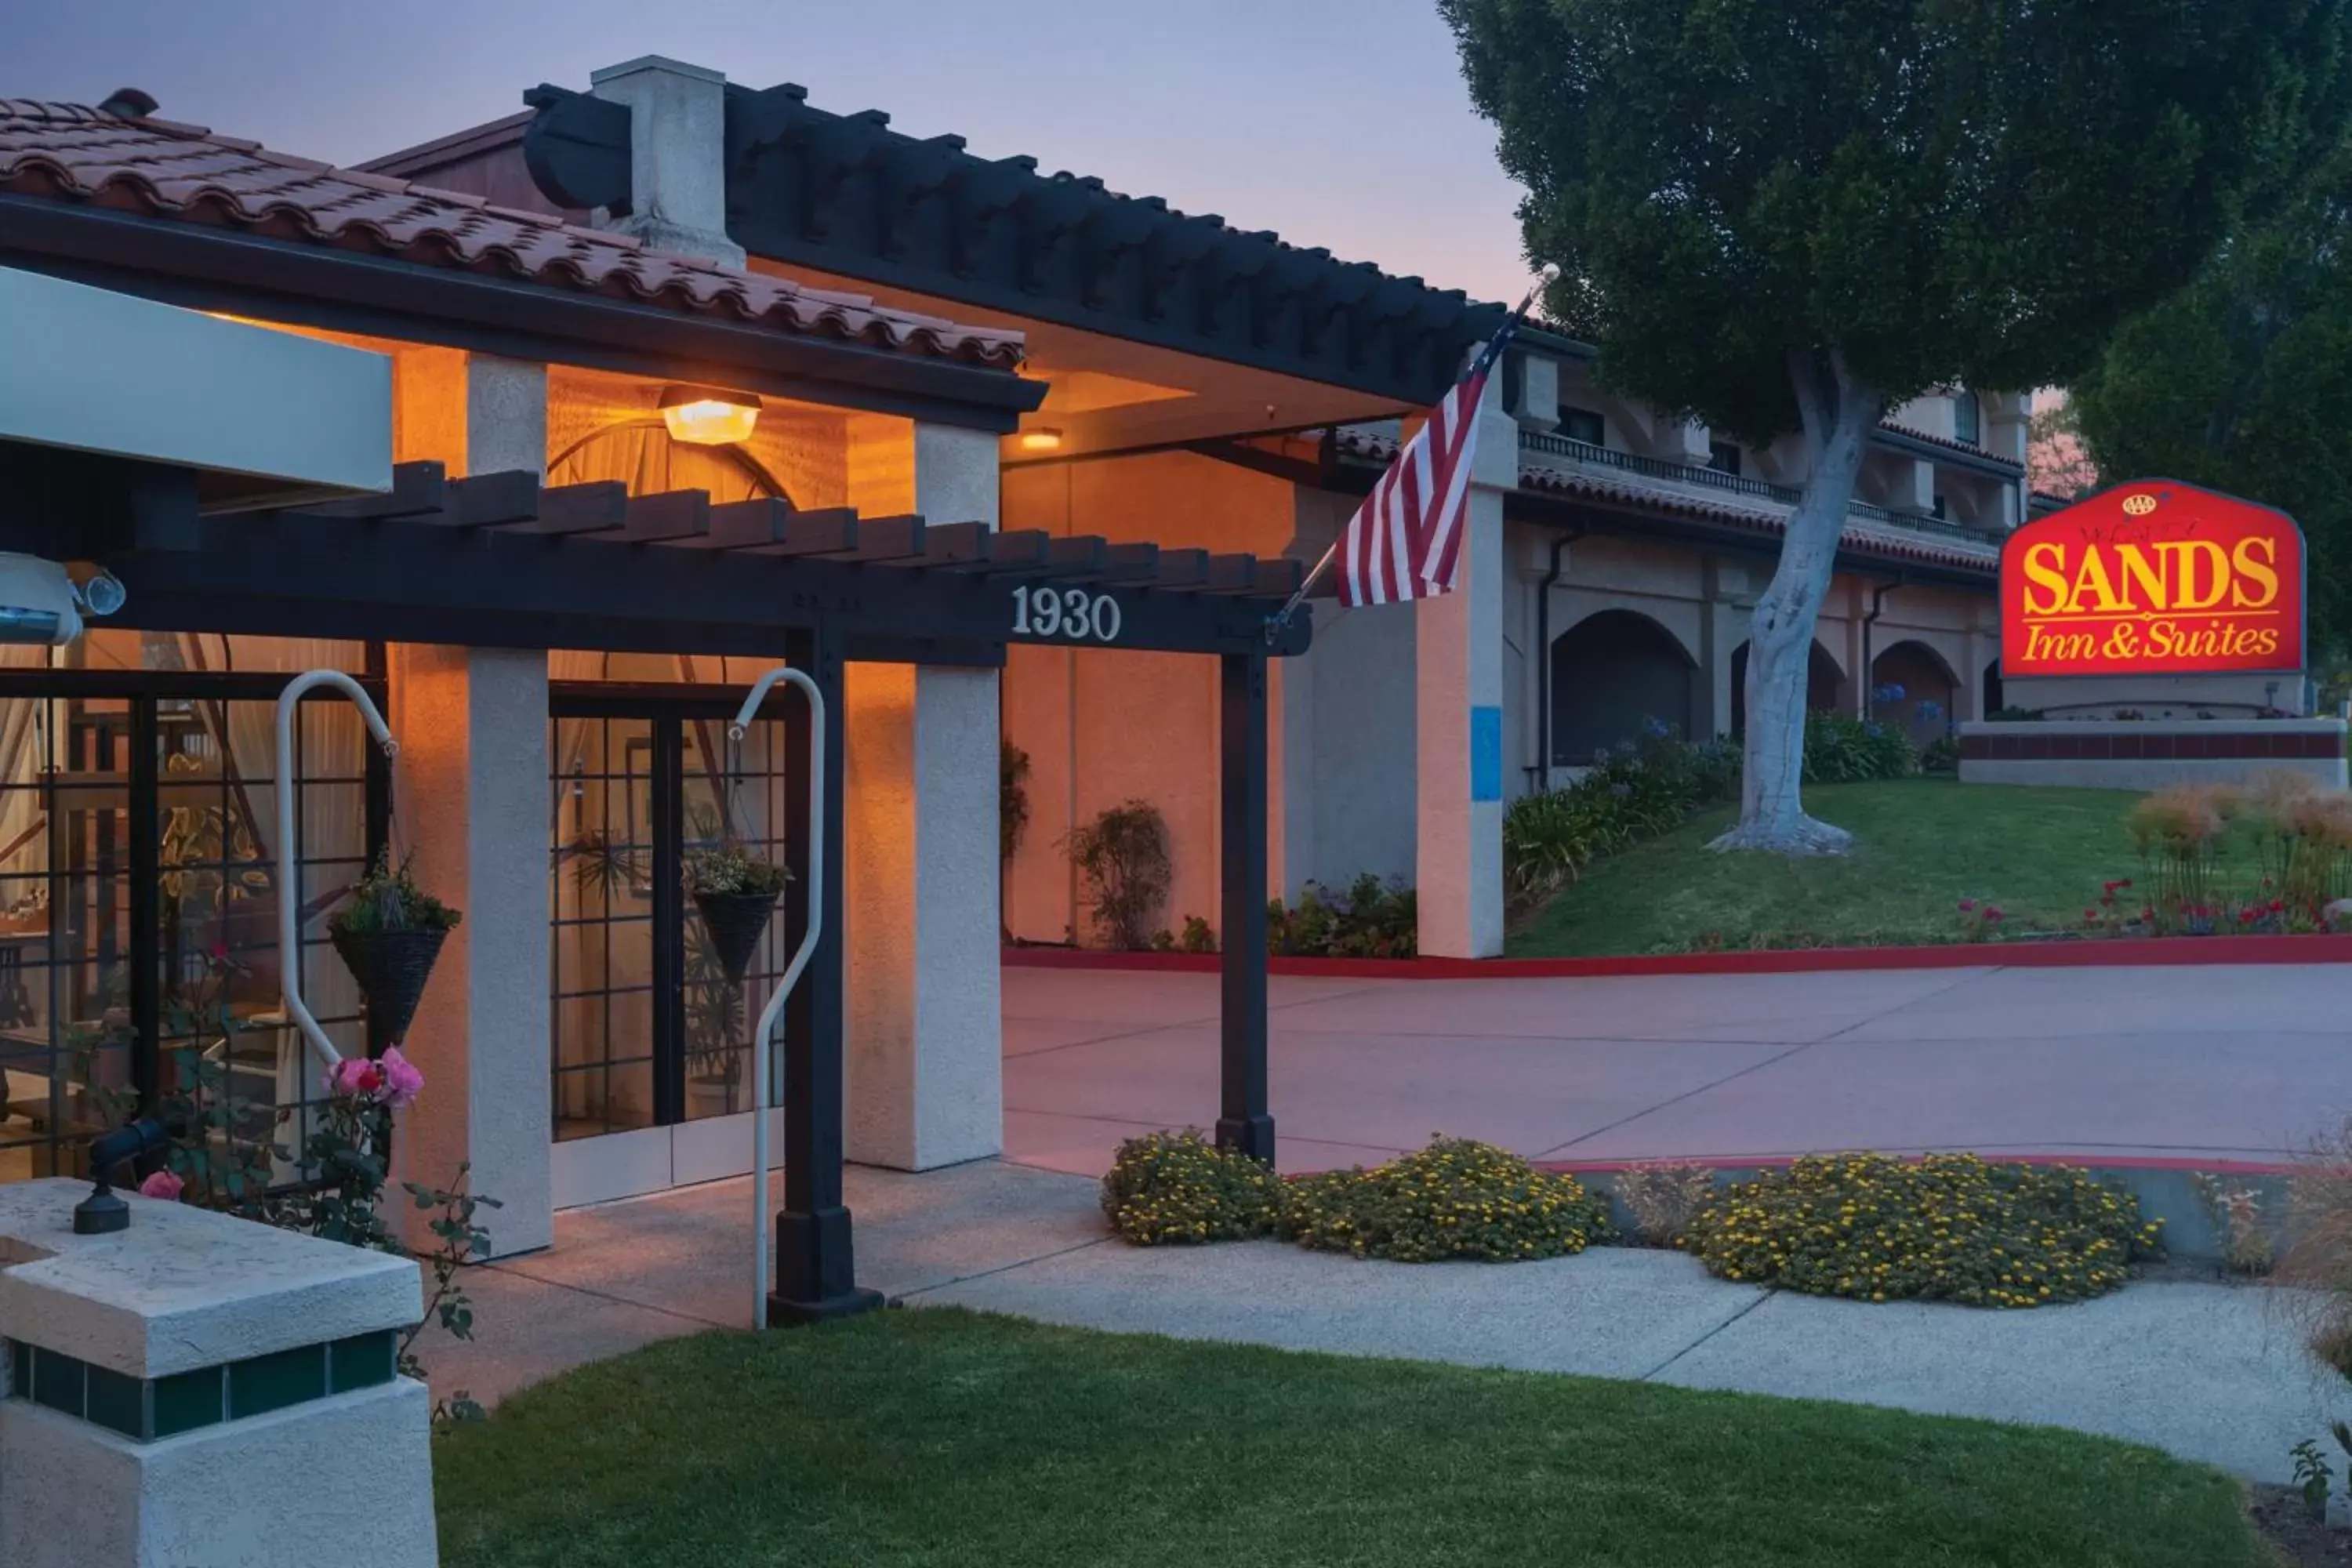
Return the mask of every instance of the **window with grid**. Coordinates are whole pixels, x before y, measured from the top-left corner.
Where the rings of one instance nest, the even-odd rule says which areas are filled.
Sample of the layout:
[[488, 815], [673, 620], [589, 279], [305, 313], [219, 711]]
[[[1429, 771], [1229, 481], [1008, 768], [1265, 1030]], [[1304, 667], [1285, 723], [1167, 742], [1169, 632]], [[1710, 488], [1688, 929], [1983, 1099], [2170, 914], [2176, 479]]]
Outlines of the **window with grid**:
[[274, 699], [284, 676], [84, 668], [0, 671], [0, 1179], [81, 1173], [89, 1140], [136, 1110], [194, 1111], [190, 1142], [203, 1151], [220, 1199], [290, 1183], [323, 1085], [295, 1032], [282, 1025], [276, 934], [280, 897], [298, 900], [299, 962], [305, 995], [339, 1050], [362, 1055], [370, 1045], [355, 984], [328, 949], [325, 921], [380, 843], [386, 778], [353, 710], [340, 700], [304, 702], [295, 728], [296, 862], [289, 888], [276, 858]]

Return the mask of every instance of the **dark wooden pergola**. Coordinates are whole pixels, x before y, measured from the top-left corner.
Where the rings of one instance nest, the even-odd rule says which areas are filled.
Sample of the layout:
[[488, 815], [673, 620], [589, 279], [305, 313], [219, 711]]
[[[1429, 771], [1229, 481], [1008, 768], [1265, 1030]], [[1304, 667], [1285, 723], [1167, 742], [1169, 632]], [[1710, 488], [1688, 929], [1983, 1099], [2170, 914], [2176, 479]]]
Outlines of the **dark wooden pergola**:
[[[101, 563], [124, 584], [129, 601], [107, 624], [132, 628], [517, 647], [713, 654], [780, 658], [810, 673], [838, 714], [846, 662], [866, 660], [1001, 666], [1009, 642], [1213, 655], [1221, 659], [1223, 1005], [1219, 1141], [1271, 1162], [1275, 1134], [1266, 1098], [1267, 660], [1305, 651], [1308, 616], [1275, 626], [1275, 613], [1302, 580], [1301, 562], [898, 517], [862, 517], [849, 510], [798, 510], [769, 500], [713, 505], [702, 490], [630, 497], [618, 482], [550, 487], [528, 471], [449, 479], [436, 463], [401, 464], [389, 494], [288, 510], [201, 515], [192, 475], [0, 442], [0, 550]], [[838, 877], [823, 889], [823, 943], [785, 1015], [786, 1177], [771, 1321], [814, 1321], [872, 1303], [856, 1286], [850, 1216], [843, 1200], [843, 904]], [[844, 866], [845, 726], [826, 726], [824, 860]], [[1087, 606], [1076, 636], [1070, 617], [1026, 613], [1047, 595]], [[787, 745], [807, 754], [807, 709], [786, 705]], [[787, 820], [806, 821], [805, 777], [794, 771]]]

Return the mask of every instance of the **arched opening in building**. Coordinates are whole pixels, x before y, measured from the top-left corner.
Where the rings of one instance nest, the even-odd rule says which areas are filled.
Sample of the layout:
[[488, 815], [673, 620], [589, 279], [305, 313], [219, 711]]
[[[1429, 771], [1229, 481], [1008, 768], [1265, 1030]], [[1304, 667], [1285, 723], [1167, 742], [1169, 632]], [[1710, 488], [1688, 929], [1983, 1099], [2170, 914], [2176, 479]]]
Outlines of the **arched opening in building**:
[[1954, 720], [1961, 682], [1951, 668], [1930, 646], [1914, 639], [1895, 643], [1873, 658], [1871, 716], [1880, 722], [1903, 729], [1916, 745], [1924, 746], [1949, 733]]
[[743, 445], [701, 445], [673, 440], [658, 416], [626, 418], [592, 432], [556, 455], [549, 464], [547, 483], [551, 486], [597, 481], [623, 480], [633, 497], [685, 489], [707, 490], [713, 505], [750, 500], [774, 500], [795, 505], [783, 485], [760, 458]]
[[[1806, 704], [1807, 711], [1848, 711], [1845, 677], [1833, 658], [1817, 640], [1810, 649]], [[1734, 651], [1731, 663], [1731, 686], [1732, 733], [1744, 733], [1746, 715], [1745, 687], [1750, 645], [1744, 640]]]
[[1597, 751], [1635, 739], [1662, 723], [1685, 735], [1691, 731], [1697, 670], [1695, 663], [1674, 635], [1651, 617], [1633, 611], [1612, 609], [1596, 613], [1555, 637], [1550, 649], [1551, 761], [1554, 765], [1589, 765]]

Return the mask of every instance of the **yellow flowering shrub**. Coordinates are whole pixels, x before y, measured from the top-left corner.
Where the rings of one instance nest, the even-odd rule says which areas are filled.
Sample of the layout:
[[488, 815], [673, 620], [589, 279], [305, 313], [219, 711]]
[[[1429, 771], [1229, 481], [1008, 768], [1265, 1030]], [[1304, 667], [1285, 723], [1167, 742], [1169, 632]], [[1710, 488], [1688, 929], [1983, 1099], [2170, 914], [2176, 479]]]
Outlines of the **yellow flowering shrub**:
[[1988, 1163], [1971, 1154], [1933, 1155], [1916, 1163], [1864, 1153], [1810, 1157], [1724, 1189], [1690, 1221], [1678, 1242], [1719, 1278], [1807, 1293], [1873, 1300], [1919, 1299], [1998, 1308], [2032, 1307], [2100, 1295], [2125, 1283], [2135, 1262], [2159, 1256], [2161, 1222], [2143, 1222], [2137, 1199], [2068, 1166]]
[[1215, 1146], [1197, 1128], [1158, 1132], [1123, 1142], [1101, 1185], [1101, 1207], [1122, 1239], [1139, 1246], [1201, 1243], [1265, 1236], [1273, 1230], [1281, 1199], [1281, 1184], [1268, 1165], [1247, 1156]]
[[1408, 1262], [1455, 1259], [1509, 1261], [1569, 1255], [1612, 1236], [1605, 1200], [1588, 1193], [1572, 1176], [1539, 1171], [1520, 1156], [1486, 1143], [1440, 1137], [1423, 1150], [1370, 1170], [1359, 1168], [1291, 1180], [1280, 1225], [1281, 1234], [1311, 1248]]

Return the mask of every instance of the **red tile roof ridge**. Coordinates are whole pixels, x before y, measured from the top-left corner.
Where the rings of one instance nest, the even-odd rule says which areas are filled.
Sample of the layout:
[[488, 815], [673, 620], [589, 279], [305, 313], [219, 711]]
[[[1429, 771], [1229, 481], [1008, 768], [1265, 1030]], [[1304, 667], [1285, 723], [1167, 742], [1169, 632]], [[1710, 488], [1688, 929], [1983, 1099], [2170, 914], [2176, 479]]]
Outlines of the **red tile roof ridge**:
[[394, 258], [424, 265], [478, 270], [499, 268], [533, 282], [732, 318], [758, 325], [1012, 371], [1024, 359], [1024, 338], [1017, 330], [976, 327], [879, 305], [868, 296], [812, 288], [787, 278], [647, 247], [635, 237], [575, 226], [556, 216], [494, 205], [484, 197], [317, 162], [173, 121], [122, 117], [81, 105], [0, 97], [0, 191], [134, 205], [152, 216], [224, 226], [285, 226], [271, 239], [344, 247], [355, 237]]
[[[1671, 488], [1672, 479], [1647, 485], [1636, 478], [1596, 474], [1571, 467], [1522, 463], [1518, 477], [1519, 489], [1538, 493], [1577, 494], [1649, 506], [1664, 514], [1689, 516], [1769, 532], [1786, 531], [1787, 514]], [[1987, 538], [1980, 552], [1969, 550], [1960, 542], [1906, 536], [1898, 525], [1876, 525], [1865, 519], [1849, 519], [1843, 534], [1848, 542], [1885, 554], [1979, 570], [1989, 570], [1999, 561], [1999, 541]], [[1375, 432], [1342, 427], [1336, 433], [1339, 448], [1350, 456], [1381, 462], [1393, 459], [1400, 440]]]

